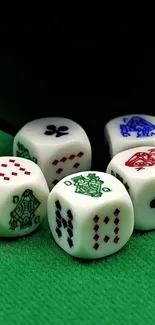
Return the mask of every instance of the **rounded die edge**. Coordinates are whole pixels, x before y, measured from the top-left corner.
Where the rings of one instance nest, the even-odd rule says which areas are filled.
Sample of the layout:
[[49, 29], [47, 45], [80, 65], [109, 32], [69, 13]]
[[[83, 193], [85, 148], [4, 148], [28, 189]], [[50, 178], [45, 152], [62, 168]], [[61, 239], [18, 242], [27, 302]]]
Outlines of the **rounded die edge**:
[[[65, 123], [72, 124], [73, 129], [75, 126], [80, 131], [83, 136], [85, 136], [85, 140], [88, 139], [90, 143], [90, 141], [88, 135], [85, 129], [81, 124], [74, 120], [69, 118], [67, 118], [63, 116], [45, 116], [40, 118], [34, 119], [33, 119], [24, 124], [18, 131], [15, 136], [15, 139], [18, 136], [23, 134], [26, 129], [30, 127], [34, 124], [36, 123], [37, 125], [45, 122], [45, 124], [58, 122], [59, 121], [64, 124]], [[29, 140], [31, 139], [29, 138], [28, 138]], [[33, 142], [33, 139], [32, 140]]]
[[[62, 246], [57, 238], [55, 238], [55, 227], [53, 226], [55, 221], [55, 215], [54, 210], [55, 212], [54, 202], [57, 199], [61, 201], [56, 203], [58, 204], [57, 208], [61, 210], [63, 206], [59, 206], [59, 202], [61, 205], [64, 200], [66, 205], [66, 201], [67, 203], [71, 208], [73, 215], [76, 210], [76, 208], [74, 202], [69, 202], [66, 197], [63, 197], [63, 191], [57, 192], [58, 184], [57, 184], [54, 189], [50, 192], [50, 194], [48, 198], [48, 220], [50, 228], [51, 231], [56, 242], [61, 248], [63, 250], [70, 255], [76, 258], [83, 259], [101, 259], [107, 256], [115, 254], [125, 246], [127, 242], [130, 238], [133, 232], [134, 218], [134, 212], [132, 202], [128, 193], [124, 192], [126, 197], [123, 200], [122, 196], [117, 196], [113, 201], [113, 206], [117, 205], [119, 200], [121, 205], [128, 207], [128, 212], [127, 212], [129, 220], [128, 223], [129, 224], [128, 233], [127, 237], [122, 246], [117, 250], [113, 252], [99, 255], [95, 256], [95, 254], [93, 254], [93, 255], [84, 249], [80, 248], [77, 249], [72, 252], [68, 249], [66, 249]], [[91, 212], [91, 209], [89, 214], [88, 208], [85, 214], [82, 208], [77, 210], [79, 211], [75, 213], [79, 226], [79, 230], [82, 226], [83, 228], [83, 223], [86, 224], [89, 220], [89, 216], [93, 213], [90, 213], [93, 212], [95, 217], [95, 206]], [[52, 197], [52, 214], [50, 210], [50, 209], [51, 199]], [[99, 209], [104, 205], [102, 201], [101, 206], [100, 203], [98, 207]], [[80, 213], [84, 214], [84, 216], [82, 216], [82, 219], [79, 219]], [[81, 246], [83, 240], [81, 240]], [[108, 202], [109, 206], [110, 202]], [[122, 183], [121, 186], [123, 186]], [[117, 210], [116, 213], [117, 215]]]

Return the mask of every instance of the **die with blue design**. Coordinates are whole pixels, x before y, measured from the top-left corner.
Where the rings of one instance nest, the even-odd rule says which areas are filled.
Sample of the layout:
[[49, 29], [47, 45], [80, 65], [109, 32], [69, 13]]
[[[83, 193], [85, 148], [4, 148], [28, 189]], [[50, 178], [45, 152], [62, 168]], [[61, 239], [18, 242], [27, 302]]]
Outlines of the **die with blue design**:
[[49, 226], [51, 230], [53, 237], [58, 245], [66, 252], [74, 257], [88, 259], [95, 259], [107, 256], [117, 252], [128, 242], [133, 232], [134, 218], [133, 204], [129, 195], [122, 183], [113, 176], [107, 174], [102, 172], [85, 171], [70, 175], [62, 179], [52, 190], [49, 195], [47, 205]]
[[35, 120], [29, 122], [22, 127], [15, 136], [13, 146], [13, 155], [25, 158], [34, 161], [41, 169], [46, 179], [50, 190], [56, 185], [58, 181], [69, 174], [84, 170], [89, 170], [91, 167], [92, 156], [91, 145], [85, 130], [76, 122], [66, 118], [60, 117], [46, 117]]
[[109, 148], [109, 151], [111, 158], [118, 153], [125, 150], [136, 147], [143, 146], [155, 146], [155, 117], [148, 115], [141, 114], [137, 115], [132, 115], [120, 116], [113, 119], [106, 124], [104, 130], [104, 136], [107, 144]]

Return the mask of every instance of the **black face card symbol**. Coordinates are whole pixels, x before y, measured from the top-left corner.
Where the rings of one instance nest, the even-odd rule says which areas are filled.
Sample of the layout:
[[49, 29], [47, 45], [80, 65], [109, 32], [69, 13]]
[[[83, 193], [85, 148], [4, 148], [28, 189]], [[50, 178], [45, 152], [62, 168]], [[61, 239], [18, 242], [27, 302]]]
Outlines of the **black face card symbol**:
[[46, 131], [43, 133], [46, 135], [55, 135], [55, 137], [60, 137], [68, 134], [70, 133], [65, 131], [68, 131], [68, 127], [66, 126], [61, 126], [57, 128], [55, 125], [49, 125], [46, 127]]
[[150, 203], [150, 207], [153, 208], [155, 208], [155, 199], [153, 199]]
[[58, 237], [58, 238], [62, 237], [62, 228], [66, 228], [67, 232], [67, 241], [70, 248], [72, 248], [74, 244], [73, 241], [73, 215], [71, 211], [72, 210], [67, 210], [66, 213], [67, 220], [62, 217], [61, 212], [62, 208], [60, 203], [58, 199], [55, 203], [56, 211], [55, 210], [56, 220], [56, 228], [55, 230]]

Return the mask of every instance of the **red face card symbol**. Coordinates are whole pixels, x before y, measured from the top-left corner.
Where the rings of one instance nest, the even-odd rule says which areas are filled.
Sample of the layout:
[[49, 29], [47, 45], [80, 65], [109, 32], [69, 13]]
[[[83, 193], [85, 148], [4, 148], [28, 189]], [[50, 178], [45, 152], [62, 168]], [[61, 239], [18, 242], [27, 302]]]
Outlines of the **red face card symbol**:
[[78, 154], [71, 154], [70, 156], [66, 157], [63, 156], [60, 160], [55, 159], [52, 163], [52, 165], [56, 168], [55, 171], [56, 175], [56, 179], [53, 180], [52, 185], [56, 185], [57, 184], [59, 179], [61, 179], [61, 177], [62, 173], [64, 177], [65, 171], [65, 163], [66, 165], [68, 161], [72, 162], [72, 169], [75, 170], [80, 166], [80, 161], [81, 159], [84, 155], [84, 153], [80, 151]]
[[150, 167], [155, 165], [155, 149], [150, 149], [146, 152], [138, 152], [133, 155], [129, 160], [125, 162], [125, 165], [129, 167], [135, 167], [137, 171], [140, 171], [142, 169], [146, 169], [143, 167]]
[[9, 181], [13, 179], [11, 178], [15, 178], [22, 174], [22, 176], [29, 175], [31, 175], [31, 172], [28, 170], [20, 163], [14, 159], [12, 158], [13, 159], [8, 159], [8, 162], [5, 158], [5, 162], [1, 163], [0, 164], [0, 180], [7, 181]]
[[[111, 232], [111, 235], [107, 234], [102, 238], [102, 243], [106, 244], [110, 241], [113, 240], [113, 243], [116, 244], [118, 243], [120, 239], [119, 236], [119, 226], [120, 220], [119, 218], [120, 210], [116, 208], [114, 212], [113, 213], [113, 217], [110, 219], [107, 215], [103, 220], [102, 226], [105, 230], [106, 225], [112, 223], [113, 227], [113, 235]], [[99, 224], [98, 223], [100, 219], [98, 215], [96, 215], [93, 220], [94, 224], [94, 229], [93, 227], [94, 233], [93, 240], [94, 244], [93, 248], [96, 252], [99, 249], [100, 245], [98, 241], [100, 237], [99, 233], [101, 226], [99, 228]]]

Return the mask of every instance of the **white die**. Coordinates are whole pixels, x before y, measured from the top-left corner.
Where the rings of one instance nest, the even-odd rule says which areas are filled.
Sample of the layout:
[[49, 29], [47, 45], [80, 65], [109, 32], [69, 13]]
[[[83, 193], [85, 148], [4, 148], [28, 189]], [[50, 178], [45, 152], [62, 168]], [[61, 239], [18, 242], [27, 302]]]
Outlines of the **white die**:
[[113, 175], [121, 181], [125, 186], [129, 193], [133, 203], [135, 220], [134, 224], [134, 228], [138, 230], [150, 230], [155, 228], [155, 147], [146, 146], [144, 147], [140, 147], [129, 149], [119, 153], [113, 157], [108, 166], [106, 172]]
[[47, 183], [43, 174], [40, 168], [33, 162], [29, 160], [23, 158], [13, 157], [0, 157], [0, 227], [0, 237], [11, 237], [22, 236], [30, 233], [36, 229], [42, 221], [47, 214], [47, 200], [49, 193], [49, 189]]
[[51, 190], [56, 185], [59, 180], [68, 175], [79, 171], [91, 169], [92, 153], [90, 142], [86, 133], [80, 125], [70, 119], [57, 117], [49, 118], [48, 117], [31, 121], [21, 128], [14, 138], [13, 149], [13, 155], [22, 157], [33, 161], [39, 165], [45, 177], [49, 187]]
[[102, 172], [84, 171], [86, 172], [76, 173], [66, 177], [57, 184], [50, 193], [48, 199], [48, 216], [49, 226], [56, 242], [64, 251], [75, 257], [89, 259], [94, 259], [103, 257], [114, 253], [121, 249], [128, 241], [133, 231], [134, 219], [132, 200], [121, 182], [112, 176]]
[[105, 140], [109, 148], [110, 157], [112, 158], [115, 155], [120, 152], [131, 148], [143, 146], [155, 146], [155, 116], [145, 115], [140, 114], [136, 115], [131, 115], [121, 116], [113, 119], [106, 124], [104, 130], [104, 134]]

